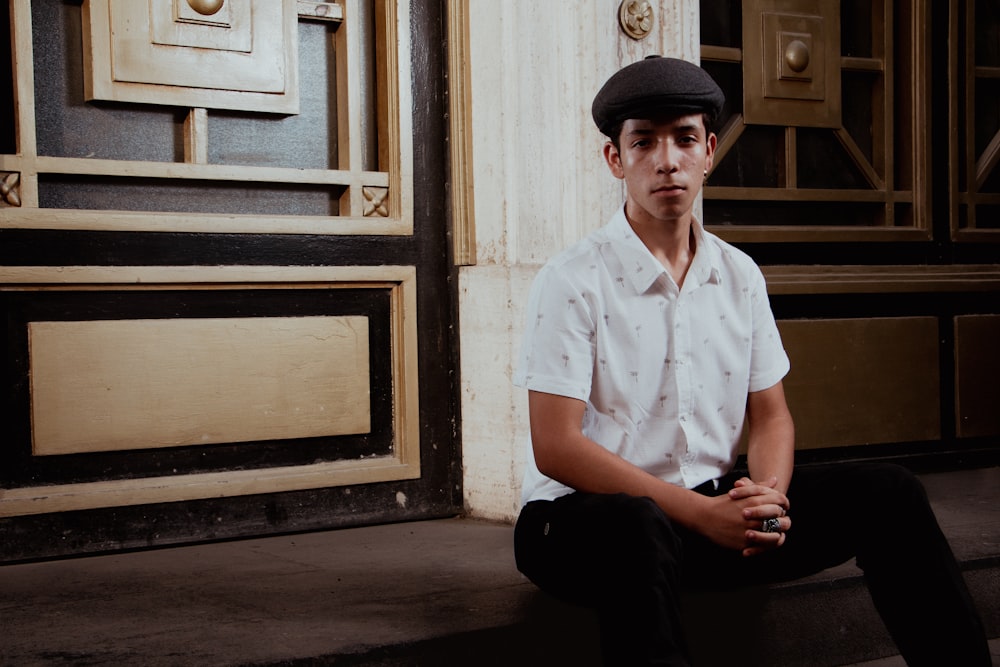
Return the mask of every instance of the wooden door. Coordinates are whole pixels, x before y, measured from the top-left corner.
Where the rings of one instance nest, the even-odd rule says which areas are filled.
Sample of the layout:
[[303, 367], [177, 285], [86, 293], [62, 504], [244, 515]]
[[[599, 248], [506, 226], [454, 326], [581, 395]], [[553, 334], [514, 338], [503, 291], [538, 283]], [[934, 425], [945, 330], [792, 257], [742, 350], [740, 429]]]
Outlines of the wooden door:
[[0, 67], [4, 112], [0, 145], [0, 307], [3, 313], [4, 432], [0, 453], [0, 559], [10, 560], [452, 515], [462, 506], [456, 437], [452, 292], [446, 240], [443, 43], [440, 5], [426, 0], [345, 0], [340, 3], [262, 0], [133, 2], [129, 0], [13, 0], [0, 28], [0, 51], [14, 56]]
[[1000, 56], [996, 48], [1000, 11], [988, 2], [929, 3], [810, 0], [747, 0], [741, 3], [701, 2], [701, 63], [723, 86], [728, 100], [718, 124], [719, 146], [705, 189], [705, 223], [727, 240], [741, 245], [764, 268], [772, 303], [793, 368], [784, 384], [795, 422], [799, 461], [870, 458], [900, 459], [931, 470], [957, 465], [995, 465], [1000, 427], [995, 376], [1000, 366], [1000, 282], [998, 204], [1000, 200]]

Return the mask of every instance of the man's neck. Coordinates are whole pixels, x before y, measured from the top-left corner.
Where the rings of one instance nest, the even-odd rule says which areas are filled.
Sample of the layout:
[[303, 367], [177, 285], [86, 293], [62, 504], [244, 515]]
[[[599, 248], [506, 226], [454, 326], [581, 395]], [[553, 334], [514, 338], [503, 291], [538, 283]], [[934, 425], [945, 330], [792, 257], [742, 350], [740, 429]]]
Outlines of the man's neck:
[[628, 222], [636, 234], [657, 260], [663, 265], [679, 288], [683, 285], [684, 279], [695, 255], [696, 247], [692, 218], [688, 216], [682, 219], [671, 221], [657, 221], [653, 223], [643, 223], [634, 221], [627, 215]]

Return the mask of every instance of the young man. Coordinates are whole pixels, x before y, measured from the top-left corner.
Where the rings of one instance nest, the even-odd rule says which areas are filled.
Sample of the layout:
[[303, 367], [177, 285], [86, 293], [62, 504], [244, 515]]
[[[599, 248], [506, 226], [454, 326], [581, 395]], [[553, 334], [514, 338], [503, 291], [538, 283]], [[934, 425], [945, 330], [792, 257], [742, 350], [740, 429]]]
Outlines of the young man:
[[[550, 261], [539, 274], [532, 289], [516, 384], [529, 390], [531, 449], [522, 490], [524, 505], [514, 533], [518, 568], [541, 588], [561, 599], [597, 608], [606, 665], [687, 665], [689, 658], [681, 628], [678, 594], [682, 585], [721, 588], [797, 578], [858, 557], [877, 608], [910, 665], [991, 664], [982, 627], [954, 559], [918, 481], [903, 468], [875, 463], [793, 471], [794, 432], [781, 384], [789, 366], [768, 301], [763, 275], [748, 256], [704, 230], [693, 216], [693, 204], [714, 157], [716, 137], [708, 128], [724, 102], [722, 91], [702, 68], [680, 60], [652, 57], [623, 68], [606, 82], [592, 104], [595, 123], [609, 137], [602, 154], [613, 175], [626, 183], [626, 202], [606, 226]], [[745, 418], [748, 425], [747, 475], [733, 473]]]

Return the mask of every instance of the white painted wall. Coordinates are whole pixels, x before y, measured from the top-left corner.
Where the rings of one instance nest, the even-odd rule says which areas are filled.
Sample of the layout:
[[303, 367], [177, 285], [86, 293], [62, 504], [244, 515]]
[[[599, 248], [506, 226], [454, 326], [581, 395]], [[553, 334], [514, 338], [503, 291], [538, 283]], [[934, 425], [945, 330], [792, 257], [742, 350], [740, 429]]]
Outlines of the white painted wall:
[[617, 69], [652, 53], [698, 60], [698, 0], [665, 0], [654, 3], [654, 28], [646, 39], [634, 42], [618, 29], [618, 0], [564, 0], [560, 2], [497, 2], [493, 0], [470, 0], [471, 77], [477, 266], [463, 267], [459, 274], [463, 452], [465, 504], [470, 516], [513, 522], [520, 508], [520, 486], [528, 439], [526, 393], [509, 384], [519, 347], [526, 295], [537, 270], [550, 256], [600, 226], [623, 201], [623, 188], [608, 172], [600, 155], [604, 140], [590, 118], [591, 101], [602, 84]]

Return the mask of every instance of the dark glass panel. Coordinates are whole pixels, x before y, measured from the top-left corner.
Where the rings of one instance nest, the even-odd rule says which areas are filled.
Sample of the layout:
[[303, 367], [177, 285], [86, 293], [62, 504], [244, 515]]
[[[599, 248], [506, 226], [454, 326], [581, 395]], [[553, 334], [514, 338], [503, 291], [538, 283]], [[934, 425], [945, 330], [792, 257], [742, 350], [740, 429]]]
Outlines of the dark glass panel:
[[300, 114], [286, 116], [245, 112], [209, 110], [209, 163], [224, 164], [315, 169], [338, 169], [335, 57], [333, 46], [333, 27], [323, 22], [300, 21], [299, 26], [299, 60]]
[[104, 102], [85, 102], [84, 97], [82, 26], [82, 12], [78, 3], [69, 3], [58, 0], [40, 0], [31, 3], [32, 13], [37, 145], [39, 154], [46, 156], [170, 162], [183, 161], [183, 125], [188, 109], [151, 107]]
[[219, 213], [237, 215], [283, 215], [336, 216], [338, 212], [341, 189], [330, 186], [259, 183], [194, 182], [171, 179], [140, 179], [53, 175], [45, 175], [40, 178], [39, 197], [41, 208], [190, 213]]
[[980, 205], [976, 207], [976, 228], [981, 229], [1000, 230], [1000, 206], [994, 205]]
[[880, 74], [868, 72], [844, 72], [842, 78], [842, 122], [844, 127], [869, 161], [873, 160], [873, 116], [872, 109], [874, 96], [882, 81]]
[[742, 9], [740, 0], [705, 2], [700, 3], [700, 20], [701, 40], [702, 44], [716, 46], [740, 48], [742, 43]]
[[868, 0], [841, 0], [840, 6], [841, 18], [841, 55], [846, 56], [867, 58], [872, 56], [872, 18], [873, 12], [872, 3]]
[[832, 130], [826, 129], [801, 128], [797, 129], [798, 185], [802, 188], [867, 189], [872, 187], [864, 177]]
[[740, 138], [728, 153], [716, 165], [708, 185], [717, 186], [748, 187], [779, 187], [782, 170], [781, 157], [783, 153], [783, 142], [784, 128], [769, 126], [747, 126]]
[[976, 79], [975, 102], [975, 139], [976, 159], [982, 154], [1000, 131], [1000, 79]]
[[994, 0], [978, 0], [975, 4], [975, 57], [977, 66], [1000, 67], [1000, 4]]
[[10, 21], [9, 11], [0, 11], [0, 120], [0, 154], [13, 154], [17, 151], [16, 142], [16, 126], [14, 121], [13, 80]]
[[732, 63], [713, 61], [702, 61], [702, 66], [712, 77], [725, 93], [726, 99], [719, 116], [714, 123], [715, 132], [724, 126], [731, 116], [742, 111], [742, 98], [743, 94], [742, 77], [742, 63]]

